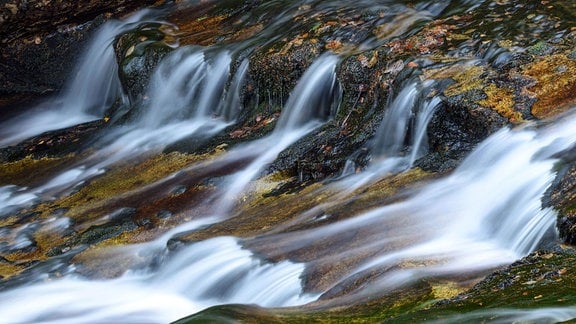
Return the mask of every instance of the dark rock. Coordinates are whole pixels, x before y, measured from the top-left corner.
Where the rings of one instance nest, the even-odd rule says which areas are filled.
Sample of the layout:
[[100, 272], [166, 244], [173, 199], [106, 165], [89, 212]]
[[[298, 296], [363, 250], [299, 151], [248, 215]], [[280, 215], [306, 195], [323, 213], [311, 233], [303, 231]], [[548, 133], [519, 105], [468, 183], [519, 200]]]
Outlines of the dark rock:
[[[162, 58], [174, 49], [163, 40], [168, 36], [161, 29], [167, 26], [159, 23], [146, 23], [133, 30], [123, 34], [117, 40], [115, 44], [115, 50], [119, 67], [119, 75], [124, 91], [128, 95], [131, 107], [141, 104], [148, 88], [150, 79], [154, 70]], [[113, 121], [122, 117], [117, 114], [111, 113]]]
[[563, 156], [567, 161], [561, 167], [556, 180], [549, 191], [549, 196], [544, 199], [545, 206], [552, 206], [558, 211], [557, 226], [559, 233], [561, 239], [567, 244], [576, 245], [576, 161], [572, 159], [572, 153], [566, 152]]
[[84, 247], [72, 250], [68, 249], [65, 254], [61, 252], [50, 256], [53, 256], [46, 260], [21, 263], [16, 264], [24, 268], [24, 271], [14, 277], [4, 280], [0, 286], [0, 291], [8, 290], [16, 287], [20, 287], [47, 280], [59, 278], [72, 272], [74, 268], [70, 266], [72, 258], [77, 254], [83, 251]]
[[72, 236], [64, 243], [49, 250], [46, 254], [48, 256], [56, 256], [69, 251], [72, 249], [77, 249], [83, 246], [89, 246], [119, 236], [124, 233], [138, 229], [138, 225], [132, 218], [136, 213], [136, 208], [125, 207], [124, 208], [120, 208], [103, 218], [104, 223], [91, 226], [85, 230], [78, 233]]
[[3, 85], [0, 89], [0, 96], [16, 93], [23, 93], [39, 95], [43, 95], [56, 92], [63, 87], [65, 81], [69, 76], [89, 38], [98, 26], [104, 22], [103, 17], [77, 27], [56, 32], [34, 41], [23, 41], [17, 46], [4, 45], [0, 50], [0, 54], [3, 58], [0, 64], [0, 80]]
[[508, 124], [507, 120], [492, 110], [473, 103], [476, 92], [472, 92], [461, 95], [447, 98], [445, 102], [438, 107], [428, 127], [428, 134], [431, 151], [441, 158], [438, 168], [428, 164], [427, 170], [441, 170], [446, 168], [442, 166], [446, 163], [451, 164], [448, 160], [459, 161], [479, 143], [492, 133]]
[[61, 157], [71, 153], [77, 153], [88, 146], [97, 138], [96, 134], [107, 125], [103, 120], [97, 120], [95, 121], [86, 123], [59, 130], [47, 132], [27, 140], [14, 146], [0, 148], [0, 162], [10, 162], [22, 159], [27, 156], [30, 156], [37, 159], [47, 157]]
[[[80, 3], [72, 1], [47, 1], [33, 0], [31, 1], [14, 1], [10, 3], [5, 1], [0, 9], [0, 85], [0, 98], [5, 98], [20, 94], [26, 94], [36, 96], [58, 92], [63, 86], [70, 74], [88, 40], [97, 27], [111, 17], [118, 17], [147, 5], [159, 5], [164, 2], [151, 0], [141, 1], [124, 0], [120, 1], [91, 1]], [[0, 111], [3, 108], [0, 99]]]
[[131, 221], [131, 217], [136, 214], [136, 208], [127, 207], [123, 207], [123, 208], [118, 209], [107, 216], [106, 217], [109, 223], [114, 224], [120, 224]]
[[173, 213], [167, 210], [162, 210], [157, 213], [157, 217], [163, 219], [169, 218], [173, 216]]
[[134, 222], [130, 220], [122, 223], [110, 224], [105, 224], [101, 225], [93, 226], [89, 228], [78, 236], [74, 245], [80, 244], [85, 245], [92, 245], [118, 236], [125, 232], [133, 231], [138, 228], [138, 225]]
[[113, 1], [109, 0], [101, 1], [89, 1], [80, 3], [72, 1], [53, 1], [31, 0], [29, 1], [5, 1], [0, 15], [0, 43], [7, 44], [11, 44], [17, 40], [34, 36], [42, 37], [43, 35], [52, 34], [93, 20], [98, 16], [104, 13], [119, 16], [127, 13], [142, 7], [159, 3], [160, 2], [154, 0], [136, 1], [127, 0]]

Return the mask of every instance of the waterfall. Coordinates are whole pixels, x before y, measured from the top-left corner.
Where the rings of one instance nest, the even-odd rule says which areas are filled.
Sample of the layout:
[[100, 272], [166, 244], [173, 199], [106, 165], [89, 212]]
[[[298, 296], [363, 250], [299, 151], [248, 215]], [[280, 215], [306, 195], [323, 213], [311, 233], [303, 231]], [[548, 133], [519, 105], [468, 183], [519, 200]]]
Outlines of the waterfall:
[[[230, 75], [231, 55], [227, 50], [214, 51], [213, 57], [207, 59], [207, 49], [183, 47], [177, 50], [160, 63], [149, 85], [150, 101], [144, 103], [140, 114], [137, 119], [128, 125], [108, 130], [106, 135], [98, 140], [101, 148], [89, 157], [77, 163], [77, 166], [58, 175], [44, 185], [34, 188], [23, 188], [15, 186], [0, 187], [0, 215], [6, 214], [18, 208], [31, 205], [42, 198], [49, 199], [83, 182], [92, 177], [103, 173], [106, 168], [117, 162], [144, 154], [158, 153], [169, 144], [186, 137], [193, 136], [200, 138], [207, 138], [217, 133], [232, 123], [241, 109], [239, 94], [248, 66], [248, 60], [242, 61], [234, 75]], [[52, 112], [61, 118], [61, 112]]]
[[233, 60], [232, 53], [226, 49], [215, 49], [196, 47], [181, 47], [162, 60], [152, 76], [148, 90], [150, 98], [139, 107], [139, 113], [131, 124], [112, 131], [100, 141], [103, 148], [98, 152], [98, 156], [105, 156], [107, 164], [124, 159], [128, 156], [160, 151], [170, 144], [187, 137], [209, 138], [233, 123], [242, 108], [239, 94], [248, 66], [248, 60], [241, 62], [236, 72], [232, 75], [230, 70]]
[[236, 159], [251, 156], [256, 158], [247, 167], [231, 176], [226, 186], [226, 190], [216, 204], [217, 208], [216, 215], [226, 215], [233, 207], [240, 194], [255, 177], [285, 149], [310, 132], [335, 114], [340, 101], [341, 91], [337, 82], [335, 71], [339, 58], [332, 54], [324, 54], [317, 59], [306, 71], [291, 94], [271, 135], [230, 152], [224, 159]]
[[[437, 56], [433, 46], [454, 49], [462, 37], [479, 44], [487, 40], [475, 30], [461, 31], [472, 15], [464, 14], [479, 2], [464, 0], [440, 3], [429, 1], [358, 1], [353, 9], [344, 0], [291, 2], [280, 1], [243, 3], [239, 13], [208, 9], [184, 27], [212, 35], [201, 27], [225, 26], [211, 46], [183, 46], [164, 56], [153, 73], [146, 91], [121, 124], [110, 123], [92, 149], [54, 166], [40, 185], [32, 188], [8, 184], [0, 187], [0, 251], [0, 266], [24, 271], [0, 285], [0, 323], [167, 323], [221, 304], [251, 304], [273, 308], [302, 306], [299, 310], [341, 313], [337, 307], [396, 293], [397, 289], [439, 280], [475, 277], [525, 256], [556, 237], [556, 212], [541, 202], [555, 181], [559, 153], [575, 148], [576, 111], [555, 120], [504, 128], [483, 140], [452, 172], [429, 174], [413, 168], [416, 161], [427, 153], [427, 127], [440, 102], [435, 82], [410, 77], [399, 84], [382, 108], [383, 119], [371, 140], [372, 123], [366, 132], [351, 132], [327, 121], [336, 116], [343, 95], [338, 76], [363, 83], [349, 84], [351, 92], [361, 89], [351, 120], [374, 118], [368, 106], [395, 74], [380, 70], [383, 59], [414, 57], [401, 76], [411, 70], [442, 70], [422, 75], [447, 75], [441, 89], [460, 83], [457, 77], [449, 77], [459, 56]], [[113, 38], [150, 18], [151, 12], [143, 11], [123, 21], [110, 21], [101, 27], [62, 94], [26, 115], [0, 124], [0, 148], [37, 134], [100, 118], [120, 92], [112, 47]], [[287, 51], [296, 49], [297, 57], [284, 68], [300, 67], [312, 52], [333, 46], [341, 54], [325, 53], [317, 57], [299, 79], [278, 115], [267, 116], [265, 134], [254, 140], [238, 139], [228, 132], [244, 110], [262, 107], [243, 107], [242, 93], [253, 94], [268, 66], [248, 76], [249, 64], [276, 64]], [[325, 156], [349, 151], [351, 143], [368, 144], [371, 159], [364, 171], [348, 160], [340, 177], [301, 187], [284, 179], [285, 174], [263, 175], [282, 151], [316, 148]], [[106, 186], [88, 187], [69, 200], [58, 200], [125, 161], [131, 171], [133, 158], [148, 168], [142, 178], [102, 179], [127, 190], [111, 198]], [[216, 136], [214, 154], [192, 154], [157, 172], [156, 160], [147, 159], [179, 141], [201, 142]], [[504, 309], [488, 313], [498, 320], [565, 320], [576, 316], [574, 307], [522, 311]], [[120, 217], [129, 217], [127, 229], [111, 239], [106, 232]], [[488, 310], [447, 318], [454, 322], [485, 319]], [[505, 87], [508, 81], [486, 66], [487, 83]], [[518, 74], [514, 92], [531, 88]], [[55, 248], [46, 242], [53, 232], [63, 236]], [[154, 180], [180, 163], [188, 164], [162, 179]], [[425, 22], [433, 21], [431, 33], [420, 37]], [[348, 55], [357, 60], [338, 70], [342, 61]], [[370, 49], [376, 64], [364, 64]], [[264, 185], [271, 195], [259, 200]], [[111, 264], [115, 273], [98, 273]], [[185, 2], [176, 1], [175, 7], [186, 7]], [[375, 74], [363, 80], [365, 70]], [[239, 224], [247, 219], [261, 223]], [[117, 210], [96, 220], [109, 209]], [[53, 199], [57, 201], [25, 210]], [[117, 242], [145, 242], [123, 245]], [[214, 21], [209, 13], [219, 13]]]
[[[232, 62], [232, 57], [230, 52], [226, 50], [216, 52], [213, 58], [207, 59], [207, 51], [201, 48], [185, 47], [177, 50], [162, 61], [152, 79], [150, 88], [151, 94], [150, 102], [145, 104], [138, 126], [149, 129], [194, 119], [212, 119], [215, 114], [220, 111], [222, 104], [228, 102], [225, 98], [228, 94], [225, 87], [230, 75], [230, 66]], [[240, 69], [238, 75], [239, 80], [233, 83], [237, 88], [240, 84], [248, 64], [243, 64]], [[228, 103], [238, 112], [239, 101]], [[238, 95], [232, 90], [230, 96]]]
[[105, 110], [117, 99], [121, 89], [117, 69], [116, 58], [113, 47], [115, 37], [149, 20], [154, 15], [154, 11], [148, 10], [142, 10], [124, 20], [110, 20], [98, 29], [80, 58], [74, 72], [62, 91], [56, 98], [50, 99], [39, 105], [23, 116], [19, 116], [0, 124], [0, 147], [12, 145], [31, 137], [48, 131], [55, 130], [102, 118]]
[[[383, 118], [371, 146], [372, 160], [369, 166], [362, 173], [341, 182], [340, 191], [347, 193], [378, 179], [383, 175], [401, 172], [412, 168], [416, 159], [427, 153], [427, 127], [437, 107], [440, 103], [440, 99], [436, 96], [430, 96], [430, 92], [434, 85], [433, 81], [420, 82], [416, 79], [410, 79], [403, 82], [399, 92], [386, 106]], [[354, 174], [350, 169], [353, 162], [347, 161], [348, 168], [343, 171], [342, 178]]]
[[220, 237], [193, 244], [175, 255], [155, 273], [142, 272], [138, 273], [128, 273], [117, 279], [106, 281], [88, 281], [73, 277], [69, 277], [52, 282], [12, 290], [1, 294], [0, 313], [4, 319], [10, 319], [10, 323], [167, 323], [214, 305], [234, 303], [252, 303], [268, 307], [277, 307], [303, 304], [314, 300], [317, 296], [302, 293], [300, 278], [304, 265], [286, 261], [271, 263], [254, 256], [250, 251], [242, 248], [237, 239], [230, 237]]
[[[488, 269], [514, 261], [534, 250], [545, 236], [556, 236], [555, 225], [556, 214], [554, 210], [542, 207], [542, 198], [555, 178], [554, 167], [557, 161], [554, 155], [575, 145], [576, 136], [572, 129], [576, 123], [576, 117], [573, 113], [569, 118], [543, 128], [526, 127], [517, 129], [503, 129], [482, 142], [451, 175], [428, 184], [408, 198], [396, 203], [380, 207], [343, 220], [307, 230], [285, 234], [277, 234], [257, 239], [253, 246], [278, 246], [278, 250], [288, 253], [313, 246], [332, 244], [348, 244], [354, 247], [337, 254], [327, 250], [311, 263], [326, 264], [355, 260], [360, 255], [370, 255], [369, 259], [361, 262], [335, 283], [334, 287], [348, 284], [364, 274], [383, 272], [378, 280], [371, 283], [370, 288], [359, 293], [373, 294], [377, 291], [388, 291], [423, 278], [446, 275], [454, 275]], [[342, 242], [341, 238], [352, 233], [363, 233], [350, 242]], [[354, 180], [342, 179], [348, 183]]]
[[[257, 258], [248, 250], [242, 248], [237, 239], [227, 236], [192, 244], [168, 259], [156, 273], [127, 273], [124, 277], [109, 281], [85, 281], [70, 276], [56, 282], [21, 288], [0, 295], [3, 300], [10, 301], [0, 305], [0, 314], [5, 314], [17, 322], [28, 322], [32, 321], [81, 323], [125, 321], [136, 322], [168, 322], [213, 305], [229, 303], [253, 303], [269, 307], [300, 305], [313, 301], [317, 296], [303, 293], [301, 281], [304, 265], [285, 261], [273, 263]], [[309, 67], [291, 94], [274, 131], [269, 136], [229, 152], [216, 163], [252, 156], [253, 160], [242, 170], [231, 176], [220, 201], [214, 204], [218, 207], [215, 218], [211, 217], [175, 228], [153, 242], [126, 248], [126, 253], [140, 254], [161, 251], [172, 235], [218, 221], [230, 211], [239, 194], [258, 173], [284, 149], [311, 131], [335, 113], [340, 97], [340, 90], [336, 80], [335, 71], [339, 58], [333, 55], [323, 55]], [[222, 95], [222, 82], [219, 74], [208, 74], [201, 52], [186, 56], [175, 56], [177, 62], [189, 62], [181, 72], [167, 75], [176, 80], [202, 80], [202, 76], [215, 79], [204, 88]], [[193, 85], [188, 84], [182, 96], [159, 94], [150, 109], [163, 107], [162, 101], [175, 99], [177, 104], [183, 98], [190, 99], [201, 96], [205, 90], [196, 91]], [[26, 303], [30, 300], [24, 297], [31, 294], [51, 299], [51, 303], [47, 303], [31, 312], [22, 313], [22, 302]], [[190, 120], [207, 119], [211, 112], [200, 105], [190, 106], [183, 104], [180, 109], [192, 108]], [[142, 116], [143, 127], [163, 127], [145, 112]], [[163, 82], [160, 92], [175, 88], [179, 84]], [[216, 58], [226, 67], [229, 63], [229, 56], [225, 53]], [[211, 99], [201, 98], [202, 102], [214, 104], [215, 95]], [[160, 67], [157, 75], [167, 76], [163, 71], [166, 67]], [[71, 295], [78, 304], [70, 308]], [[173, 127], [168, 116], [163, 122]], [[194, 78], [181, 76], [190, 73], [195, 74]], [[241, 65], [240, 74], [245, 72], [245, 65]], [[67, 171], [72, 176], [79, 176], [73, 171]], [[182, 119], [178, 118], [173, 122], [180, 123]], [[234, 89], [230, 95], [237, 97]]]
[[386, 109], [382, 123], [377, 131], [373, 145], [372, 153], [376, 160], [374, 164], [379, 165], [379, 172], [397, 172], [410, 168], [416, 159], [424, 154], [426, 149], [426, 129], [436, 107], [441, 102], [437, 96], [427, 97], [434, 82], [429, 81], [424, 84], [416, 80], [408, 80], [401, 90]]

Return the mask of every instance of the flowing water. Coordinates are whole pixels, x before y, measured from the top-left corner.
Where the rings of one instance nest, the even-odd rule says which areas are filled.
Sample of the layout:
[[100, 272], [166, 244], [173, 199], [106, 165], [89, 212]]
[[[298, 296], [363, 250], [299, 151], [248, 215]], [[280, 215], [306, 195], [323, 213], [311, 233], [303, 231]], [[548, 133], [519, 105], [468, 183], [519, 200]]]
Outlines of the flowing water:
[[120, 82], [118, 77], [116, 59], [113, 47], [114, 38], [118, 35], [148, 21], [153, 19], [155, 12], [148, 10], [144, 10], [125, 20], [113, 20], [100, 27], [96, 33], [80, 59], [79, 63], [62, 92], [55, 98], [49, 100], [32, 109], [25, 117], [16, 117], [0, 124], [0, 147], [14, 144], [20, 141], [47, 131], [64, 128], [85, 122], [102, 118], [105, 110], [120, 96]]
[[[388, 176], [410, 170], [417, 159], [427, 153], [426, 128], [441, 101], [432, 90], [436, 82], [411, 78], [403, 79], [384, 107], [384, 116], [371, 144], [371, 162], [359, 173], [350, 161], [341, 176], [324, 185], [332, 194], [323, 202], [254, 237], [220, 236], [192, 243], [172, 251], [166, 247], [172, 238], [239, 216], [242, 212], [242, 198], [280, 153], [336, 116], [343, 95], [336, 73], [343, 56], [326, 53], [316, 58], [303, 74], [286, 101], [272, 131], [263, 137], [234, 147], [207, 163], [195, 163], [149, 187], [161, 186], [188, 173], [205, 168], [230, 167], [230, 171], [218, 179], [221, 184], [209, 200], [213, 207], [198, 218], [167, 230], [150, 242], [114, 248], [114, 253], [122, 258], [142, 258], [141, 266], [130, 269], [116, 279], [98, 280], [80, 276], [72, 263], [58, 280], [41, 273], [28, 283], [0, 293], [0, 317], [11, 323], [129, 323], [169, 322], [214, 305], [234, 303], [286, 308], [334, 298], [337, 304], [383, 294], [426, 278], [474, 275], [514, 261], [536, 249], [544, 241], [556, 238], [554, 210], [542, 206], [542, 198], [555, 178], [556, 155], [576, 144], [576, 115], [570, 114], [550, 124], [502, 129], [483, 141], [452, 173], [432, 181], [393, 203], [382, 202], [368, 210], [352, 212], [342, 221], [321, 212], [339, 204], [359, 188], [365, 188]], [[0, 216], [68, 193], [83, 182], [103, 174], [116, 163], [160, 152], [167, 146], [184, 138], [208, 139], [235, 123], [244, 108], [240, 99], [251, 58], [236, 62], [239, 47], [210, 47], [182, 46], [163, 59], [152, 76], [148, 96], [130, 122], [113, 128], [98, 140], [98, 150], [34, 189], [9, 185], [0, 187]], [[112, 21], [101, 28], [66, 90], [39, 114], [20, 116], [0, 131], [0, 146], [7, 146], [40, 133], [96, 119], [121, 95], [111, 42], [114, 37], [147, 20], [151, 13], [143, 12], [123, 21]], [[387, 39], [412, 32], [428, 20], [460, 10], [469, 10], [479, 4], [460, 1], [454, 6], [419, 1], [414, 7], [382, 0], [388, 13], [406, 12], [392, 19], [377, 38], [367, 37], [362, 45], [368, 49]], [[259, 36], [271, 41], [286, 22], [285, 17], [310, 10], [325, 11], [346, 8], [340, 1], [297, 6], [278, 5], [281, 17]], [[574, 310], [549, 308], [537, 312], [501, 310], [493, 314], [503, 320], [567, 319], [574, 317]], [[305, 277], [325, 265], [347, 263], [347, 270], [336, 273], [324, 286], [308, 287]], [[473, 313], [452, 319], [457, 322], [478, 319], [485, 313]], [[354, 286], [354, 281], [370, 277], [370, 285]], [[287, 231], [296, 224], [315, 224], [304, 229]], [[373, 1], [359, 1], [358, 6], [374, 6]], [[53, 226], [68, 226], [64, 217]], [[24, 227], [7, 234], [17, 237]], [[50, 122], [55, 115], [61, 123]], [[348, 287], [346, 297], [339, 294]]]

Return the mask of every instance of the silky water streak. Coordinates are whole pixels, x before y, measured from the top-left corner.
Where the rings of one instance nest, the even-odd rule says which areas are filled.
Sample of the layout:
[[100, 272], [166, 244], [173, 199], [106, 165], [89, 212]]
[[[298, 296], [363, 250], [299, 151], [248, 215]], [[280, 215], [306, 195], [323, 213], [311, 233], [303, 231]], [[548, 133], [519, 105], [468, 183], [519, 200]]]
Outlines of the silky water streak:
[[[451, 175], [428, 184], [402, 201], [387, 205], [335, 222], [330, 222], [330, 215], [325, 216], [327, 224], [301, 231], [259, 237], [253, 243], [254, 247], [272, 245], [284, 253], [335, 244], [345, 244], [352, 247], [339, 253], [322, 248], [310, 265], [337, 263], [354, 265], [324, 293], [324, 298], [332, 298], [331, 290], [338, 291], [365, 276], [372, 277], [371, 284], [357, 289], [356, 293], [362, 295], [384, 294], [402, 286], [414, 283], [420, 279], [480, 272], [512, 262], [534, 250], [544, 238], [553, 239], [557, 236], [555, 226], [556, 212], [542, 206], [542, 199], [555, 177], [556, 154], [573, 146], [576, 141], [576, 134], [573, 130], [576, 123], [576, 115], [572, 115], [540, 128], [529, 126], [516, 129], [502, 129], [481, 143]], [[345, 298], [357, 298], [352, 293]], [[348, 241], [342, 239], [349, 236], [353, 238]], [[370, 255], [362, 260], [361, 255]]]

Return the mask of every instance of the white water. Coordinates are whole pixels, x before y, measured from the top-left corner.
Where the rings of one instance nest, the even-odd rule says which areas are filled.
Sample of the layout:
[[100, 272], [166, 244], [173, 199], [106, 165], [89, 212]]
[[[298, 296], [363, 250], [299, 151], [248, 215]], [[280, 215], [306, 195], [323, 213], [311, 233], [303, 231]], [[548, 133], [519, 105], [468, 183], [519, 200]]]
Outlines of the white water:
[[[5, 214], [19, 207], [30, 206], [32, 203], [58, 196], [91, 178], [104, 172], [104, 170], [114, 163], [146, 154], [151, 154], [159, 152], [168, 145], [186, 137], [193, 136], [200, 138], [207, 138], [217, 133], [232, 123], [241, 109], [239, 91], [248, 67], [248, 61], [242, 62], [234, 75], [230, 75], [231, 54], [227, 51], [217, 52], [214, 57], [207, 58], [207, 49], [185, 47], [177, 50], [161, 62], [153, 77], [149, 89], [151, 99], [143, 104], [142, 111], [137, 120], [125, 126], [109, 129], [108, 134], [99, 140], [100, 149], [73, 168], [55, 176], [44, 185], [34, 188], [19, 188], [8, 186], [0, 188], [0, 215]], [[47, 114], [32, 115], [31, 122], [36, 124], [36, 118], [43, 123]], [[62, 106], [74, 108], [78, 99], [71, 96], [64, 99], [73, 103]], [[62, 120], [63, 111], [48, 112]], [[44, 131], [30, 123], [31, 131]], [[98, 35], [111, 37], [108, 29]], [[78, 122], [72, 113], [71, 123]], [[124, 29], [117, 27], [114, 31], [119, 32]], [[30, 136], [27, 132], [17, 135]], [[229, 88], [224, 86], [230, 80]], [[21, 122], [14, 126], [21, 127]], [[102, 45], [100, 40], [94, 42]]]
[[11, 119], [0, 124], [0, 147], [16, 144], [21, 141], [48, 131], [60, 129], [105, 117], [104, 112], [114, 101], [119, 96], [120, 82], [118, 77], [116, 59], [113, 47], [114, 37], [146, 21], [153, 11], [143, 10], [122, 21], [118, 20], [110, 20], [100, 27], [84, 52], [72, 76], [62, 92], [58, 97], [48, 100], [34, 108], [24, 116]]
[[269, 263], [256, 257], [249, 250], [244, 250], [236, 239], [229, 237], [221, 237], [193, 244], [174, 256], [155, 273], [128, 273], [117, 279], [105, 281], [89, 281], [71, 277], [17, 289], [1, 294], [0, 313], [3, 323], [148, 323], [168, 323], [213, 305], [233, 303], [252, 303], [270, 307], [298, 305], [312, 301], [317, 296], [302, 294], [300, 280], [304, 265], [285, 261], [277, 263]]
[[476, 311], [465, 314], [449, 316], [441, 321], [430, 321], [429, 324], [471, 323], [476, 322], [476, 323], [489, 321], [489, 323], [496, 324], [519, 323], [527, 323], [550, 324], [568, 321], [576, 318], [576, 307], [545, 307], [537, 309], [496, 309]]
[[[328, 253], [310, 262], [310, 266], [318, 262], [339, 262], [375, 251], [381, 253], [364, 261], [333, 284], [338, 285], [347, 284], [347, 279], [364, 272], [391, 269], [356, 294], [378, 294], [421, 278], [453, 274], [460, 275], [512, 262], [534, 249], [544, 235], [554, 231], [555, 212], [541, 207], [541, 197], [553, 179], [554, 154], [576, 144], [575, 115], [543, 128], [503, 129], [483, 142], [452, 175], [428, 185], [405, 201], [386, 206], [328, 225], [305, 231], [251, 238], [251, 246], [266, 244], [282, 247], [283, 253], [304, 248], [354, 232], [362, 233], [359, 239], [349, 243], [352, 247], [339, 254]], [[306, 265], [287, 261], [268, 263], [257, 258], [248, 250], [242, 249], [237, 239], [221, 237], [194, 244], [169, 257], [156, 272], [132, 273], [111, 281], [87, 281], [69, 278], [22, 288], [1, 294], [0, 314], [6, 314], [17, 323], [35, 322], [39, 320], [76, 323], [113, 322], [117, 320], [136, 322], [166, 322], [215, 304], [226, 303], [254, 303], [266, 306], [298, 305], [315, 300], [318, 295], [303, 294], [300, 279]], [[29, 311], [28, 304], [38, 298], [40, 306]], [[546, 312], [541, 314], [527, 313], [520, 316], [545, 316]], [[132, 253], [143, 253], [136, 245]]]
[[[534, 250], [546, 235], [555, 236], [556, 213], [552, 209], [542, 207], [541, 199], [555, 177], [553, 155], [570, 147], [576, 143], [576, 116], [573, 115], [541, 129], [527, 127], [520, 129], [503, 129], [485, 140], [451, 175], [427, 185], [407, 199], [397, 203], [380, 207], [353, 217], [305, 231], [274, 235], [257, 239], [255, 246], [270, 244], [278, 245], [282, 253], [329, 244], [331, 238], [339, 244], [348, 244], [352, 247], [336, 255], [329, 249], [312, 262], [326, 264], [341, 262], [348, 259], [356, 260], [360, 255], [370, 255], [369, 259], [364, 260], [337, 281], [334, 286], [346, 284], [357, 276], [382, 271], [380, 277], [358, 293], [369, 295], [387, 291], [425, 278], [446, 275], [458, 275], [480, 271], [512, 262]], [[339, 241], [343, 238], [354, 233], [354, 239], [347, 243]], [[361, 174], [353, 177], [365, 177]]]
[[149, 100], [143, 103], [139, 114], [133, 123], [112, 131], [100, 141], [104, 147], [92, 159], [105, 159], [99, 168], [130, 157], [148, 153], [159, 152], [168, 145], [186, 137], [209, 138], [233, 123], [241, 108], [239, 91], [248, 67], [248, 61], [242, 62], [235, 74], [231, 75], [232, 54], [226, 50], [211, 53], [208, 48], [192, 47], [184, 47], [176, 50], [163, 59], [153, 76], [149, 88]]
[[248, 184], [260, 174], [277, 156], [281, 152], [320, 125], [335, 114], [340, 101], [340, 90], [336, 78], [335, 71], [339, 58], [334, 55], [328, 54], [320, 57], [309, 67], [302, 77], [291, 94], [271, 135], [230, 152], [224, 159], [252, 156], [256, 158], [249, 165], [226, 180], [226, 190], [216, 204], [216, 215], [227, 215], [236, 203], [241, 193], [245, 191]]
[[[242, 249], [235, 238], [222, 237], [193, 244], [169, 259], [156, 273], [129, 274], [111, 281], [85, 281], [70, 276], [53, 283], [40, 284], [11, 291], [0, 296], [5, 302], [0, 305], [0, 313], [13, 319], [15, 323], [34, 322], [77, 323], [111, 322], [122, 321], [147, 323], [152, 322], [165, 323], [195, 312], [212, 305], [230, 303], [252, 303], [270, 307], [298, 305], [313, 301], [317, 296], [302, 293], [301, 277], [305, 266], [287, 261], [271, 263], [255, 258], [250, 251]], [[340, 97], [334, 73], [339, 58], [330, 54], [322, 57], [307, 70], [293, 92], [283, 111], [276, 128], [270, 136], [229, 152], [216, 163], [248, 156], [254, 159], [243, 170], [231, 176], [221, 199], [215, 204], [220, 212], [212, 216], [177, 227], [153, 242], [125, 248], [123, 253], [139, 255], [160, 252], [172, 235], [197, 228], [222, 219], [234, 205], [238, 195], [281, 151], [318, 126], [335, 112]], [[203, 65], [203, 52], [185, 57], [193, 69], [184, 71], [196, 74], [191, 80], [199, 80], [198, 71]], [[52, 301], [30, 312], [23, 312], [30, 300], [29, 295], [41, 296]], [[81, 173], [71, 169], [69, 177], [61, 176], [50, 182], [56, 185], [71, 177], [75, 180]], [[206, 119], [210, 110], [191, 112], [191, 120]], [[142, 129], [156, 124], [157, 118], [144, 114]], [[220, 65], [229, 66], [229, 56], [225, 53], [218, 58]], [[218, 81], [202, 88], [214, 92], [222, 83]], [[205, 97], [201, 99], [200, 109], [207, 105], [214, 105], [215, 96], [210, 104]], [[174, 95], [166, 97], [161, 92], [155, 101], [172, 100]], [[187, 102], [197, 93], [193, 90], [183, 96]], [[151, 109], [163, 107], [152, 100]], [[179, 122], [184, 116], [179, 116], [174, 120]], [[79, 301], [70, 307], [71, 300]], [[182, 112], [183, 106], [173, 112]], [[175, 75], [175, 79], [181, 79], [182, 75]], [[204, 69], [202, 75], [211, 69]]]
[[[318, 256], [307, 264], [287, 261], [269, 263], [241, 246], [245, 243], [230, 237], [222, 237], [200, 242], [184, 248], [175, 255], [167, 255], [159, 269], [148, 269], [126, 274], [121, 278], [105, 281], [89, 281], [71, 277], [0, 293], [0, 317], [14, 323], [100, 323], [105, 322], [166, 323], [214, 304], [229, 303], [254, 303], [269, 307], [305, 304], [316, 299], [318, 294], [303, 294], [301, 277], [306, 268], [322, 262], [334, 263], [376, 252], [375, 257], [365, 259], [333, 283], [333, 287], [348, 284], [348, 280], [369, 271], [384, 271], [378, 280], [356, 294], [379, 294], [421, 278], [472, 272], [511, 262], [533, 250], [543, 236], [554, 231], [555, 212], [542, 208], [540, 200], [553, 178], [554, 153], [571, 147], [576, 141], [573, 130], [576, 122], [573, 117], [541, 129], [502, 130], [484, 142], [452, 175], [429, 184], [403, 201], [383, 206], [339, 222], [305, 231], [247, 239], [252, 247], [261, 244], [284, 246], [283, 251], [299, 250], [357, 233], [358, 241], [350, 242], [350, 248], [338, 254], [328, 253]], [[333, 71], [336, 60], [330, 57], [314, 66], [317, 73], [308, 73], [308, 84], [295, 91], [273, 134], [267, 139], [230, 151], [219, 162], [250, 157], [252, 161], [241, 171], [225, 179], [228, 189], [218, 201], [219, 214], [228, 214], [245, 188], [281, 150], [308, 133], [320, 123], [307, 123], [310, 119], [324, 120], [330, 113], [309, 110], [305, 105], [312, 100], [302, 98], [317, 91], [319, 84], [335, 83], [323, 73]], [[156, 87], [160, 96], [152, 95], [148, 114], [144, 113], [137, 128], [128, 128], [116, 133], [104, 162], [158, 148], [184, 133], [190, 135], [213, 125], [220, 127], [233, 120], [234, 112], [219, 110], [236, 105], [219, 104], [216, 113], [221, 119], [207, 118], [215, 112], [201, 107], [190, 111], [185, 104], [173, 113], [184, 112], [190, 119], [181, 124], [181, 119], [154, 113], [173, 104], [171, 99], [196, 98], [194, 94], [175, 95]], [[404, 110], [400, 115], [404, 128], [390, 120], [383, 124], [385, 148], [367, 171], [337, 182], [334, 187], [346, 187], [408, 168], [421, 153], [425, 142], [425, 126], [437, 102], [434, 97], [417, 106], [419, 85], [409, 84], [395, 99], [389, 111]], [[202, 51], [175, 61], [183, 70], [169, 71], [159, 83], [169, 83], [182, 72], [204, 77], [213, 76], [205, 87], [217, 92], [222, 90], [222, 76], [229, 73], [229, 53], [220, 53], [211, 58], [219, 65], [212, 67]], [[0, 187], [0, 198], [13, 207], [32, 203], [42, 195], [83, 181], [86, 171], [100, 172], [99, 165], [92, 167], [81, 166], [63, 173], [36, 190], [13, 187]], [[544, 309], [542, 313], [512, 311], [499, 314], [516, 320], [566, 319], [573, 315], [572, 309]], [[208, 215], [204, 221], [192, 222], [167, 233], [152, 244], [128, 247], [125, 253], [143, 253], [142, 248], [164, 246], [172, 235], [221, 220]], [[417, 113], [410, 151], [396, 143], [405, 142], [409, 120], [418, 108], [426, 113]], [[226, 102], [237, 100], [240, 81], [222, 95]], [[203, 95], [202, 100], [213, 107], [219, 98]], [[454, 320], [474, 320], [477, 313]], [[241, 79], [240, 72], [233, 79]]]
[[[427, 153], [427, 127], [440, 101], [437, 96], [427, 97], [434, 83], [430, 81], [423, 83], [417, 80], [408, 80], [391, 102], [386, 108], [382, 122], [377, 131], [371, 151], [372, 157], [370, 165], [360, 174], [341, 181], [340, 191], [346, 194], [381, 178], [382, 175], [399, 173], [412, 168], [416, 160]], [[344, 169], [342, 176], [345, 177], [354, 174], [353, 164], [349, 160], [348, 169]]]

